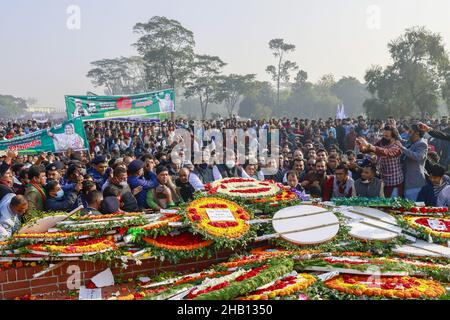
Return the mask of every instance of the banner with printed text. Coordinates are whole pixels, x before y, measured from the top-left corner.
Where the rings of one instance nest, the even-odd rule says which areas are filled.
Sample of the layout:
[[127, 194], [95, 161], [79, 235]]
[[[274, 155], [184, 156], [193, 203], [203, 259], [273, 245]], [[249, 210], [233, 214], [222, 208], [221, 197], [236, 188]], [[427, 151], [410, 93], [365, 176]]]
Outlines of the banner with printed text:
[[9, 140], [0, 141], [0, 150], [15, 150], [20, 153], [29, 154], [35, 154], [43, 152], [62, 152], [71, 149], [75, 151], [89, 149], [89, 145], [87, 141], [83, 124], [82, 119], [75, 119], [47, 130], [47, 129], [37, 131], [33, 133], [29, 134]]
[[76, 118], [80, 118], [84, 121], [93, 121], [105, 119], [115, 119], [119, 118], [124, 119], [145, 118], [149, 115], [175, 113], [175, 95], [173, 89], [169, 89], [155, 92], [124, 96], [65, 96], [67, 116], [69, 120]]

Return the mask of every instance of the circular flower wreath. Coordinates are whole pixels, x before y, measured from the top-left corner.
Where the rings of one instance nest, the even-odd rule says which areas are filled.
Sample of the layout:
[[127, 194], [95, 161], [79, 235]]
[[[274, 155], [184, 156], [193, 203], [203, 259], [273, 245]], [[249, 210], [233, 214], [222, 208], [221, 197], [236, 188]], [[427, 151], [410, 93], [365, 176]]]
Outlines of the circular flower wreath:
[[[186, 216], [193, 226], [195, 230], [203, 234], [207, 237], [212, 237], [213, 239], [222, 238], [230, 240], [242, 238], [250, 229], [250, 225], [246, 223], [251, 217], [248, 212], [236, 203], [222, 198], [207, 197], [205, 198], [200, 198], [190, 203], [186, 210]], [[234, 221], [211, 221], [207, 211], [216, 209], [223, 210], [229, 210], [234, 217]]]
[[368, 296], [407, 299], [430, 298], [436, 298], [445, 294], [446, 290], [442, 285], [435, 281], [416, 278], [407, 276], [401, 277], [380, 277], [377, 279], [374, 277], [351, 275], [339, 275], [339, 276], [330, 280], [325, 283], [326, 286], [344, 293], [351, 294], [358, 296]]
[[296, 193], [289, 190], [288, 191], [285, 187], [281, 188], [281, 192], [274, 196], [270, 197], [265, 197], [257, 198], [253, 200], [251, 200], [251, 203], [259, 204], [266, 203], [277, 203], [281, 201], [282, 202], [288, 202], [296, 200], [298, 200], [298, 197]]
[[69, 245], [53, 244], [37, 244], [26, 246], [32, 253], [40, 255], [44, 255], [55, 254], [72, 256], [88, 254], [95, 254], [107, 251], [116, 249], [117, 248], [114, 242], [110, 240], [104, 238], [102, 239], [91, 240], [85, 241], [79, 241]]
[[279, 280], [275, 281], [275, 283], [269, 286], [264, 287], [251, 293], [245, 297], [238, 299], [241, 300], [264, 300], [273, 299], [277, 297], [289, 296], [299, 291], [305, 290], [307, 288], [317, 281], [315, 277], [309, 274], [300, 274], [294, 275], [287, 276]]
[[184, 232], [177, 235], [161, 235], [154, 238], [144, 237], [143, 236], [143, 240], [147, 243], [155, 247], [167, 250], [182, 251], [189, 251], [204, 248], [209, 246], [213, 244], [213, 241], [208, 240], [204, 240], [200, 235], [194, 235], [188, 232]]
[[248, 178], [224, 178], [226, 179], [217, 180], [210, 184], [205, 185], [205, 188], [208, 192], [208, 194], [220, 194], [231, 197], [236, 197], [248, 199], [252, 199], [266, 197], [271, 197], [277, 195], [281, 190], [280, 185], [272, 181], [259, 181], [254, 179]]
[[151, 252], [154, 256], [158, 256], [162, 258], [167, 259], [173, 263], [177, 263], [182, 259], [188, 259], [204, 257], [211, 257], [214, 251], [213, 241], [204, 239], [201, 235], [195, 235], [189, 232], [182, 232], [178, 234], [159, 235], [152, 238], [150, 237], [144, 237], [142, 238], [145, 243], [151, 247]]
[[[407, 224], [414, 229], [418, 229], [422, 230], [426, 233], [440, 238], [450, 238], [450, 218], [432, 218], [412, 216], [407, 216], [403, 218]], [[442, 229], [437, 229], [432, 223], [432, 221], [439, 223], [440, 226], [442, 226]]]

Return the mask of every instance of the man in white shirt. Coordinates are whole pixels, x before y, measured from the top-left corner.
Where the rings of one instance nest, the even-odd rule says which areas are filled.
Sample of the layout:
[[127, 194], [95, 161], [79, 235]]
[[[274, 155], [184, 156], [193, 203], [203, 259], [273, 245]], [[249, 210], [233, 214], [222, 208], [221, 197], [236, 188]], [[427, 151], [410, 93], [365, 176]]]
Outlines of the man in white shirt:
[[19, 230], [21, 226], [21, 222], [20, 217], [26, 213], [28, 209], [28, 202], [26, 198], [21, 195], [13, 197], [8, 201], [2, 201], [0, 208], [0, 240], [4, 240], [11, 237], [13, 234]]

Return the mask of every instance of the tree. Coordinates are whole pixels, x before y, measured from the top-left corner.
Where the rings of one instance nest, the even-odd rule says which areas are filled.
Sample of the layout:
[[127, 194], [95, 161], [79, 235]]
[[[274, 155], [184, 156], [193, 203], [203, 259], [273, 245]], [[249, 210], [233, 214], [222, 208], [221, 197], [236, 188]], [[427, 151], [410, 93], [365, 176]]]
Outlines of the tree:
[[374, 66], [367, 71], [365, 77], [367, 87], [372, 96], [364, 105], [369, 108], [366, 112], [373, 112], [384, 109], [384, 115], [388, 114], [398, 116], [409, 114], [414, 114], [423, 116], [434, 114], [437, 110], [440, 100], [444, 99], [449, 107], [448, 92], [448, 84], [450, 80], [450, 68], [449, 58], [440, 35], [429, 31], [422, 27], [407, 29], [403, 35], [389, 43], [388, 47], [393, 63], [385, 68]]
[[272, 113], [275, 104], [274, 97], [274, 93], [272, 87], [269, 82], [254, 81], [249, 88], [240, 104], [239, 109], [239, 116], [249, 118], [269, 117]]
[[8, 118], [17, 117], [17, 116], [22, 114], [23, 115], [28, 107], [26, 100], [22, 98], [15, 97], [11, 95], [0, 95], [0, 118]]
[[308, 74], [306, 71], [302, 70], [299, 70], [297, 74], [292, 85], [292, 90], [295, 91], [299, 91], [305, 84], [308, 78]]
[[207, 110], [209, 103], [220, 103], [222, 98], [219, 93], [218, 89], [220, 81], [220, 77], [223, 67], [226, 65], [219, 57], [206, 55], [197, 55], [190, 67], [192, 73], [185, 83], [185, 98], [198, 97], [200, 102], [202, 120], [206, 119]]
[[141, 57], [119, 57], [121, 58], [109, 59], [104, 59], [92, 62], [91, 65], [94, 67], [88, 72], [87, 77], [91, 78], [94, 86], [98, 87], [102, 86], [105, 87], [105, 93], [109, 95], [130, 94], [142, 92], [148, 90], [145, 79], [146, 77], [144, 63]]
[[277, 105], [279, 108], [280, 102], [280, 91], [281, 81], [288, 82], [290, 79], [290, 72], [299, 69], [296, 63], [288, 60], [284, 60], [285, 56], [289, 53], [295, 51], [295, 45], [285, 43], [283, 39], [274, 39], [269, 42], [269, 47], [272, 52], [273, 56], [277, 59], [277, 65], [271, 65], [266, 68], [266, 72], [271, 76], [273, 81], [275, 81], [277, 90]]
[[345, 111], [347, 115], [355, 116], [359, 115], [364, 112], [363, 105], [364, 101], [370, 97], [370, 95], [366, 88], [366, 86], [357, 79], [353, 77], [343, 77], [331, 87], [331, 91], [336, 97], [340, 99], [345, 106]]
[[193, 32], [182, 26], [178, 21], [159, 16], [154, 16], [146, 23], [137, 23], [134, 27], [133, 31], [141, 36], [134, 45], [142, 56], [146, 64], [148, 86], [152, 88], [159, 86], [158, 90], [165, 86], [175, 88], [177, 84], [183, 83], [187, 78], [190, 72], [190, 65], [195, 57], [194, 52], [195, 42]]
[[239, 101], [242, 97], [249, 89], [252, 83], [255, 79], [255, 74], [241, 75], [231, 74], [227, 76], [223, 76], [219, 78], [218, 89], [218, 100], [224, 101], [227, 109], [228, 115], [231, 118], [234, 112], [235, 108]]

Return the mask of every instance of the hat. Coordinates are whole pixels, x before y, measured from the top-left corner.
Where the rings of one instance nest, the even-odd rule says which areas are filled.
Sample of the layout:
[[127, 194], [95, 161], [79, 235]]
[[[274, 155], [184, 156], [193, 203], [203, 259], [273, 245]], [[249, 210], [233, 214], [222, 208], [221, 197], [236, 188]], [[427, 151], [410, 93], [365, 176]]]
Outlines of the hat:
[[63, 162], [56, 162], [54, 163], [48, 164], [46, 167], [46, 171], [51, 171], [62, 170], [64, 167], [65, 166]]
[[143, 161], [139, 160], [135, 160], [131, 162], [128, 167], [128, 171], [131, 173], [135, 173], [139, 171], [140, 169], [144, 168], [145, 165]]
[[120, 205], [119, 201], [116, 197], [112, 196], [110, 196], [103, 199], [101, 206], [101, 212], [104, 214], [112, 214], [116, 213], [120, 211]]
[[101, 163], [106, 162], [106, 157], [102, 155], [98, 156], [97, 156], [92, 160], [92, 164], [97, 165]]

